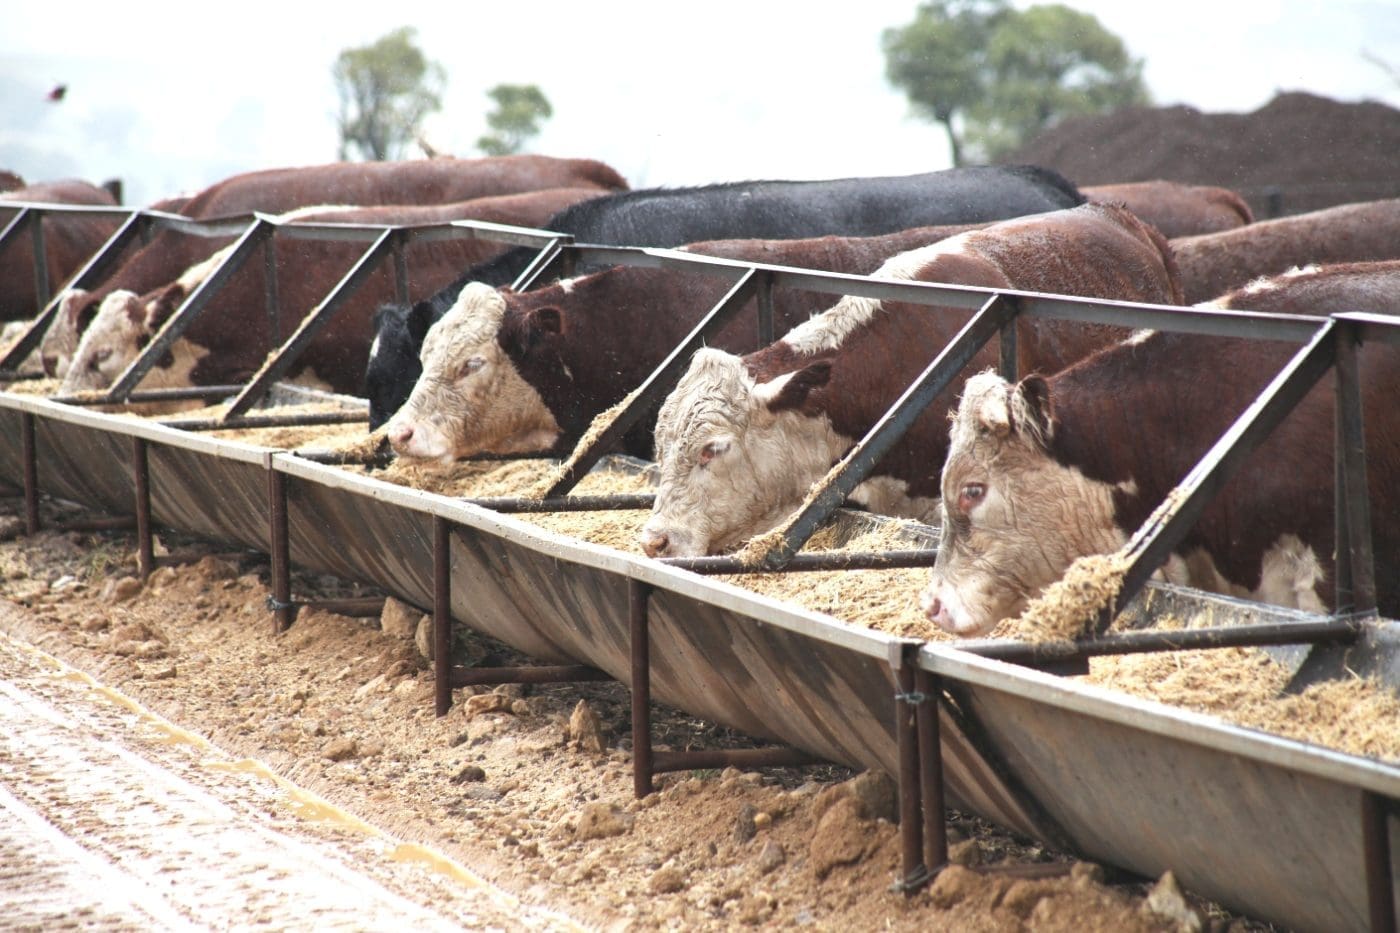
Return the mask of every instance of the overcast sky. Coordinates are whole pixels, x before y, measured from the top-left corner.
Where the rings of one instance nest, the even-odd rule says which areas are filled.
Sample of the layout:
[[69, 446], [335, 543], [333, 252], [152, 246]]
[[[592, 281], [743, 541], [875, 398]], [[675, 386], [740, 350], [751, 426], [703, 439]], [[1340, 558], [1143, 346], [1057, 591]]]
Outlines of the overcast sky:
[[[333, 61], [342, 49], [369, 44], [400, 25], [414, 26], [421, 49], [447, 69], [444, 109], [429, 122], [427, 137], [442, 150], [473, 157], [489, 103], [483, 92], [499, 82], [540, 85], [556, 111], [530, 148], [541, 153], [602, 158], [637, 187], [767, 177], [807, 178], [911, 173], [949, 165], [942, 129], [909, 117], [905, 99], [884, 80], [880, 32], [913, 19], [914, 0], [865, 0], [836, 4], [719, 0], [683, 5], [644, 0], [464, 2], [244, 2], [200, 5], [196, 23], [189, 2], [76, 3], [11, 3], [0, 32], [0, 164], [33, 181], [68, 176], [123, 179], [129, 204], [201, 188], [239, 171], [335, 160]], [[1400, 1], [1180, 0], [1167, 6], [1107, 0], [1069, 0], [1068, 5], [1092, 13], [1146, 63], [1146, 81], [1157, 104], [1187, 104], [1208, 112], [1249, 112], [1282, 90], [1304, 90], [1345, 101], [1378, 100], [1400, 108], [1400, 83], [1366, 56], [1400, 67]], [[60, 82], [69, 88], [59, 104], [44, 98]]]

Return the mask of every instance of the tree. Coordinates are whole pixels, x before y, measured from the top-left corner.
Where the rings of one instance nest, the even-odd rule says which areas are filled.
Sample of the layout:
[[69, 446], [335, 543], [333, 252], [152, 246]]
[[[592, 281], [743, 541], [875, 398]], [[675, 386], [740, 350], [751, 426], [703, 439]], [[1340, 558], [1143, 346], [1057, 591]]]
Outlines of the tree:
[[340, 102], [338, 125], [340, 135], [339, 158], [348, 160], [353, 150], [366, 160], [383, 160], [401, 157], [404, 146], [414, 139], [424, 118], [430, 113], [440, 110], [445, 71], [439, 63], [428, 60], [414, 42], [415, 29], [402, 26], [370, 45], [341, 51], [333, 70]]
[[1142, 61], [1130, 58], [1121, 40], [1101, 26], [1095, 17], [1059, 4], [1034, 6], [1018, 12], [1004, 0], [931, 0], [918, 8], [913, 23], [884, 31], [887, 79], [906, 93], [916, 113], [944, 125], [955, 165], [962, 165], [969, 154], [989, 160], [1015, 149], [1038, 133], [1067, 117], [1147, 104], [1150, 100], [1141, 76]]
[[487, 123], [493, 132], [478, 139], [476, 147], [488, 155], [503, 155], [519, 152], [528, 139], [538, 134], [540, 121], [552, 117], [552, 107], [540, 89], [535, 85], [500, 84], [486, 92], [495, 104], [495, 109], [486, 115]]

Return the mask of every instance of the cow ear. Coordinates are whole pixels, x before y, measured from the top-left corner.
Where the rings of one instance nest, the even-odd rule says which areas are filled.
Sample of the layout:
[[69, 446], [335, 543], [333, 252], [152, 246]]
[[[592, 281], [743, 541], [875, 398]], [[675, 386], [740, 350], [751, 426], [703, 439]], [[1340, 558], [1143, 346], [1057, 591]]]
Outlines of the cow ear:
[[562, 327], [562, 316], [558, 307], [546, 306], [528, 310], [519, 314], [507, 314], [502, 323], [503, 346], [514, 356], [524, 356], [551, 334], [560, 334]]
[[145, 324], [152, 333], [162, 327], [184, 300], [186, 296], [185, 288], [176, 282], [158, 291], [153, 299], [146, 302]]
[[827, 384], [830, 378], [831, 363], [823, 360], [755, 387], [755, 399], [759, 405], [774, 413], [790, 409], [797, 410], [803, 407], [811, 391]]
[[1031, 437], [1043, 446], [1053, 437], [1053, 406], [1048, 383], [1044, 377], [1038, 374], [1032, 374], [1021, 380], [1016, 386], [1015, 399], [1012, 406], [1013, 425], [1018, 431]]
[[526, 314], [525, 329], [526, 338], [531, 346], [540, 341], [550, 334], [557, 335], [562, 332], [562, 313], [559, 308], [551, 306], [546, 306], [533, 309]]
[[418, 302], [409, 309], [405, 318], [405, 323], [410, 337], [415, 344], [422, 344], [428, 330], [433, 322], [430, 304], [426, 302]]

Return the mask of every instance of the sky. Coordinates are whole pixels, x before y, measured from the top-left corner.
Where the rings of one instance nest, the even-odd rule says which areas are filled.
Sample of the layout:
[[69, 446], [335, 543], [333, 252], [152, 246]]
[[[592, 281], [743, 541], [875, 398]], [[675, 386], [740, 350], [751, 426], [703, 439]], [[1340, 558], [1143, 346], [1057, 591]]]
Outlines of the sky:
[[[367, 45], [402, 25], [416, 28], [418, 45], [448, 73], [443, 110], [427, 122], [425, 135], [437, 149], [470, 158], [490, 104], [484, 91], [498, 83], [534, 83], [555, 108], [530, 151], [602, 159], [639, 187], [761, 178], [808, 178], [903, 174], [944, 168], [950, 164], [943, 130], [911, 116], [906, 99], [885, 80], [881, 33], [913, 19], [915, 0], [862, 0], [839, 4], [721, 0], [686, 5], [636, 0], [476, 2], [243, 2], [202, 6], [196, 23], [188, 2], [71, 3], [11, 4], [0, 32], [0, 165], [34, 181], [76, 176], [96, 182], [120, 177], [131, 205], [200, 189], [240, 171], [334, 161], [336, 153], [334, 61], [342, 49]], [[1067, 5], [1092, 14], [1145, 63], [1144, 77], [1156, 105], [1185, 104], [1206, 112], [1250, 112], [1281, 91], [1306, 91], [1344, 101], [1377, 100], [1400, 108], [1400, 0], [1178, 0], [1168, 6], [1111, 0], [1067, 0]], [[45, 99], [57, 84], [68, 85], [63, 101]]]

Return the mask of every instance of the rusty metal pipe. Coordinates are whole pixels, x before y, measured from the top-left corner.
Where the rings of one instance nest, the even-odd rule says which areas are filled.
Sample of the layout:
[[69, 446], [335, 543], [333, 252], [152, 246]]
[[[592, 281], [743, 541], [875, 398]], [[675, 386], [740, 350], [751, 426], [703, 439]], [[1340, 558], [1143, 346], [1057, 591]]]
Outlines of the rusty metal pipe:
[[275, 636], [288, 630], [295, 618], [295, 606], [291, 601], [290, 584], [287, 500], [284, 474], [272, 468], [269, 463], [268, 477], [270, 526], [269, 535], [269, 549], [271, 568], [271, 593], [269, 597], [269, 605], [273, 612], [272, 632]]
[[[235, 393], [242, 387], [235, 385], [191, 386], [171, 387], [133, 391], [124, 401], [129, 404], [152, 402], [203, 400], [227, 397]], [[110, 404], [104, 393], [97, 392], [86, 392], [69, 396], [54, 397], [52, 401], [77, 406], [105, 405]]]
[[704, 575], [781, 573], [786, 572], [813, 572], [860, 569], [898, 569], [932, 567], [936, 558], [936, 549], [927, 548], [885, 551], [819, 552], [800, 553], [794, 556], [779, 570], [748, 564], [735, 557], [715, 556], [692, 558], [663, 558], [660, 562]]
[[958, 644], [959, 649], [987, 658], [1030, 666], [1076, 661], [1100, 656], [1182, 650], [1297, 644], [1347, 643], [1356, 640], [1366, 625], [1365, 618], [1351, 617], [1318, 621], [1270, 623], [1232, 626], [1218, 626], [1166, 631], [1131, 631], [1086, 638], [1067, 643], [1037, 643], [1006, 639], [971, 641]]
[[821, 763], [822, 759], [797, 749], [786, 747], [750, 749], [713, 749], [682, 751], [653, 751], [650, 770], [652, 774], [688, 770], [733, 767], [744, 769], [767, 767], [795, 767]]
[[1364, 862], [1371, 933], [1393, 933], [1396, 929], [1396, 912], [1393, 886], [1389, 831], [1389, 800], [1364, 789], [1360, 795]]
[[137, 556], [138, 574], [144, 581], [154, 569], [154, 551], [151, 526], [148, 449], [146, 440], [138, 437], [132, 437], [133, 465], [133, 476], [135, 499], [135, 515], [137, 534]]
[[433, 521], [434, 594], [432, 620], [434, 655], [435, 701], [435, 712], [438, 717], [446, 715], [452, 704], [452, 676], [450, 650], [451, 636], [450, 523], [446, 518], [434, 515]]
[[25, 534], [35, 535], [40, 529], [38, 496], [37, 459], [35, 429], [35, 416], [24, 412], [21, 416], [21, 438], [23, 469], [23, 482], [25, 502]]
[[457, 666], [453, 667], [450, 679], [453, 688], [516, 683], [527, 684], [569, 683], [592, 681], [609, 681], [614, 678], [605, 672], [587, 665], [565, 665], [545, 666], [531, 666], [476, 668]]
[[919, 775], [923, 825], [923, 858], [925, 869], [934, 875], [948, 864], [947, 839], [945, 817], [945, 800], [940, 728], [942, 677], [917, 667], [914, 678], [915, 691], [922, 699], [916, 707], [916, 723], [919, 754]]
[[635, 579], [628, 579], [631, 668], [631, 695], [634, 794], [638, 799], [653, 793], [654, 756], [651, 743], [650, 711], [648, 603], [652, 587]]
[[914, 694], [914, 668], [903, 657], [894, 672], [898, 688], [894, 707], [897, 745], [898, 793], [900, 821], [901, 867], [900, 890], [907, 895], [912, 894], [927, 878], [927, 869], [923, 862], [918, 735], [916, 724], [917, 704], [910, 701]]
[[386, 601], [384, 597], [353, 598], [300, 601], [299, 605], [345, 616], [367, 618], [381, 616]]
[[368, 412], [350, 411], [346, 412], [328, 412], [288, 416], [247, 416], [225, 421], [217, 419], [176, 419], [162, 420], [157, 423], [166, 427], [193, 432], [278, 427], [296, 427], [350, 424], [368, 421]]
[[57, 522], [53, 526], [54, 530], [64, 532], [96, 532], [125, 530], [137, 527], [137, 520], [132, 516], [92, 516], [83, 518]]

